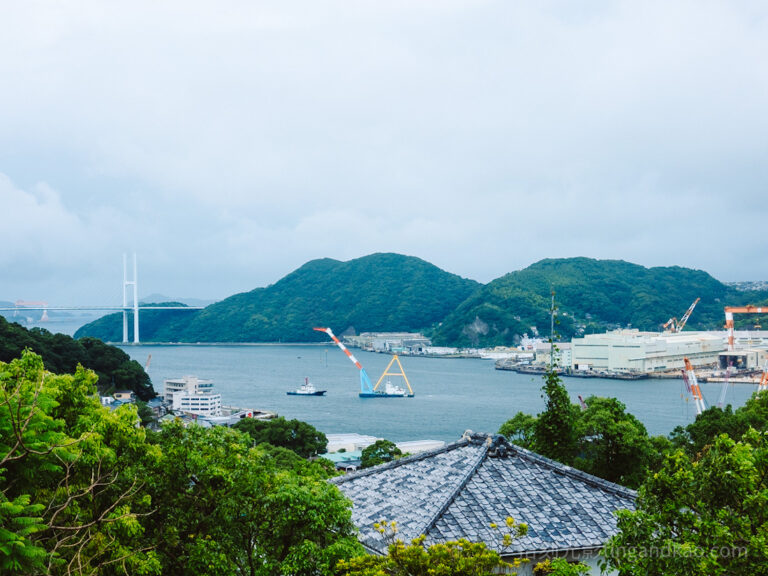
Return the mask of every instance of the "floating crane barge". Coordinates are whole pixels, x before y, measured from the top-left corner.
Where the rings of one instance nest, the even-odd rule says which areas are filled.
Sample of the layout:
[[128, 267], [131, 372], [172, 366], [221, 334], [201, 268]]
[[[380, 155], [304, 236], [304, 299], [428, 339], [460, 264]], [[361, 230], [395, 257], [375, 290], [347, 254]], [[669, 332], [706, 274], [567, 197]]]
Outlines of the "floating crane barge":
[[[360, 363], [341, 341], [337, 338], [330, 328], [317, 327], [313, 330], [326, 333], [339, 347], [355, 365], [360, 371], [361, 390], [359, 396], [363, 398], [381, 398], [404, 397], [413, 397], [414, 393], [407, 378], [397, 355], [394, 355], [384, 372], [375, 385], [373, 385], [367, 373]], [[408, 389], [407, 393], [402, 386], [393, 385], [387, 378], [383, 390], [379, 388], [385, 376], [402, 376]], [[397, 362], [401, 372], [388, 372], [394, 362]]]

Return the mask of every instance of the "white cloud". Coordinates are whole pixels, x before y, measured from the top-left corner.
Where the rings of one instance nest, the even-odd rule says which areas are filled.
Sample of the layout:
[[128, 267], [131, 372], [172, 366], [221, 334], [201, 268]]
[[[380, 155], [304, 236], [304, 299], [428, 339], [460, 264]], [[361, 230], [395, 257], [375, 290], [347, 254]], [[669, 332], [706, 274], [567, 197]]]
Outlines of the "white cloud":
[[9, 224], [16, 248], [0, 255], [1, 266], [13, 268], [19, 284], [71, 272], [72, 297], [94, 290], [77, 282], [77, 274], [119, 287], [122, 252], [138, 250], [146, 291], [216, 297], [270, 283], [312, 257], [346, 259], [381, 250], [417, 255], [455, 273], [486, 281], [545, 257], [580, 255], [628, 259], [645, 265], [678, 264], [704, 268], [723, 280], [765, 276], [754, 264], [766, 251], [759, 232], [765, 219], [768, 143], [768, 69], [760, 59], [768, 50], [768, 11], [762, 3], [616, 2], [581, 5], [559, 1], [520, 3], [497, 1], [397, 2], [245, 2], [230, 0], [214, 5], [202, 2], [69, 3], [25, 2], [8, 6], [0, 23], [0, 77], [9, 88], [0, 94], [0, 185], [21, 217]]

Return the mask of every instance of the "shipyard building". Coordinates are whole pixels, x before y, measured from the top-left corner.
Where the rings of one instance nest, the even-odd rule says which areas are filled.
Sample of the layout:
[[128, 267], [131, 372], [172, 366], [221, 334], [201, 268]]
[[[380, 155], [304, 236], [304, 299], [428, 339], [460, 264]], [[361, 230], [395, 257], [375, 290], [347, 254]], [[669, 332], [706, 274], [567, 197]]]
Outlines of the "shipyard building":
[[684, 369], [684, 358], [688, 358], [694, 366], [706, 366], [719, 364], [719, 355], [727, 349], [727, 340], [724, 332], [690, 332], [670, 333], [644, 332], [634, 329], [622, 329], [600, 334], [592, 334], [572, 339], [571, 356], [573, 371], [590, 370], [617, 372], [659, 372]]

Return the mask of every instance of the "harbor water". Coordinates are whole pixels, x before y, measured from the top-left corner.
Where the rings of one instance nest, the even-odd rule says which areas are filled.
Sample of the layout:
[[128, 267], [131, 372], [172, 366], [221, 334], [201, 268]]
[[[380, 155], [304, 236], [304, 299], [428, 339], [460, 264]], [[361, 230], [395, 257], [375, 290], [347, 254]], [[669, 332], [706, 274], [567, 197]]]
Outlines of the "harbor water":
[[[189, 375], [212, 380], [225, 405], [271, 411], [286, 418], [307, 421], [325, 434], [354, 432], [399, 441], [429, 439], [453, 442], [466, 430], [495, 433], [500, 425], [519, 411], [537, 415], [544, 407], [541, 376], [496, 370], [491, 360], [401, 357], [404, 370], [415, 393], [414, 398], [359, 398], [360, 382], [358, 370], [337, 347], [330, 345], [156, 345], [120, 346], [144, 367], [151, 354], [148, 372], [158, 393], [162, 393], [164, 380]], [[647, 428], [650, 434], [667, 434], [676, 426], [691, 423], [696, 413], [681, 379], [622, 380], [565, 378], [564, 382], [574, 402], [592, 395], [618, 398]], [[391, 359], [389, 355], [353, 350], [375, 385]], [[743, 405], [756, 389], [752, 384], [728, 384], [726, 401], [735, 407]], [[328, 390], [325, 396], [288, 396], [286, 392], [298, 388], [308, 377], [317, 389]], [[723, 384], [703, 383], [702, 391], [710, 406], [717, 403]], [[392, 383], [401, 384], [403, 379], [392, 377]]]

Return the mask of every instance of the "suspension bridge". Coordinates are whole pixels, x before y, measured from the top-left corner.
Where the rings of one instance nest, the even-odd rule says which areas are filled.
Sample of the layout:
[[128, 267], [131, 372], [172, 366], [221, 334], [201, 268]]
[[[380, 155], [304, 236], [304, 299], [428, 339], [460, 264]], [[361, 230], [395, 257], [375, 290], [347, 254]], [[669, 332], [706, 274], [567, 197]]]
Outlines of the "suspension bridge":
[[[52, 306], [43, 301], [29, 301], [17, 300], [13, 307], [0, 307], [0, 312], [9, 311], [16, 313], [24, 311], [42, 311], [41, 321], [48, 320], [48, 311], [79, 311], [116, 312], [123, 311], [123, 343], [129, 343], [128, 332], [128, 313], [133, 312], [133, 343], [140, 344], [139, 327], [139, 314], [141, 310], [185, 310], [190, 311], [204, 309], [200, 306], [143, 306], [139, 304], [138, 297], [137, 268], [136, 254], [133, 254], [133, 276], [131, 280], [128, 279], [128, 272], [127, 255], [123, 259], [123, 306], [90, 306], [86, 305], [70, 306]], [[132, 288], [132, 298], [129, 299], [129, 288]]]

